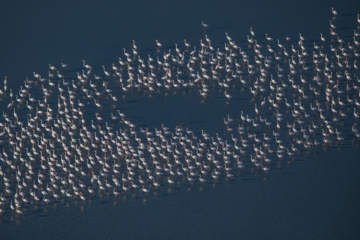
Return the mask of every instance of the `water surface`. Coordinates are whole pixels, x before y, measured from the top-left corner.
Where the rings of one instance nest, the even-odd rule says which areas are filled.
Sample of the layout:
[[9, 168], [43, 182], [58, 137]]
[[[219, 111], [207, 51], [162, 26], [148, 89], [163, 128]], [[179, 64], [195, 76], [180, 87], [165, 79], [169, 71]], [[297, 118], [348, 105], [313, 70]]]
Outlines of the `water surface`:
[[[165, 188], [147, 197], [139, 193], [118, 199], [102, 196], [84, 204], [76, 201], [66, 204], [59, 203], [27, 210], [23, 217], [4, 216], [0, 225], [0, 239], [170, 239], [343, 239], [358, 239], [360, 235], [359, 226], [360, 177], [359, 142], [353, 142], [343, 146], [337, 146], [298, 159], [290, 165], [285, 161], [278, 169], [273, 168], [269, 175], [247, 172], [237, 175], [235, 181], [224, 181], [215, 185], [187, 184], [176, 186], [170, 192]], [[201, 25], [202, 20], [211, 25], [206, 33], [218, 47], [226, 41], [225, 32], [229, 33], [235, 41], [246, 45], [246, 37], [249, 33], [249, 27], [253, 27], [258, 37], [266, 33], [283, 41], [287, 35], [296, 40], [300, 32], [308, 41], [319, 41], [321, 31], [328, 34], [332, 5], [340, 14], [337, 24], [338, 31], [348, 40], [356, 23], [356, 13], [360, 13], [360, 4], [353, 1], [304, 1], [299, 5], [284, 1], [262, 1], [255, 3], [251, 1], [223, 1], [216, 3], [205, 1], [130, 1], [44, 2], [17, 3], [12, 1], [4, 3], [0, 10], [0, 27], [2, 34], [0, 41], [0, 78], [8, 77], [8, 86], [16, 90], [33, 71], [46, 73], [49, 63], [59, 66], [61, 61], [69, 64], [69, 71], [76, 72], [81, 66], [82, 59], [101, 70], [100, 65], [110, 66], [121, 56], [124, 48], [129, 50], [134, 39], [142, 54], [154, 53], [156, 49], [155, 39], [161, 41], [165, 48], [174, 48], [174, 43], [181, 44], [185, 38], [193, 45], [197, 45], [205, 32]], [[250, 109], [245, 100], [240, 97], [227, 106], [223, 98], [210, 97], [206, 103], [200, 103], [201, 97], [193, 94], [185, 95], [180, 93], [173, 95], [158, 94], [151, 98], [147, 96], [130, 96], [120, 101], [125, 113], [139, 127], [159, 128], [162, 123], [172, 128], [180, 124], [198, 132], [202, 129], [212, 134], [225, 132], [222, 118], [229, 113], [234, 114]]]

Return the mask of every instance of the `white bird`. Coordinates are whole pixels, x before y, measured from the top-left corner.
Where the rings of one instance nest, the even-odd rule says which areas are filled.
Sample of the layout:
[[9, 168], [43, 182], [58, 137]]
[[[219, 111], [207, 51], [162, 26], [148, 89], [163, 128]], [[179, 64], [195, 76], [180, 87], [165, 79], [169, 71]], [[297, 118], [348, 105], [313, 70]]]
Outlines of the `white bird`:
[[204, 21], [201, 22], [201, 23], [204, 28], [208, 28], [210, 26], [208, 24], [204, 23]]

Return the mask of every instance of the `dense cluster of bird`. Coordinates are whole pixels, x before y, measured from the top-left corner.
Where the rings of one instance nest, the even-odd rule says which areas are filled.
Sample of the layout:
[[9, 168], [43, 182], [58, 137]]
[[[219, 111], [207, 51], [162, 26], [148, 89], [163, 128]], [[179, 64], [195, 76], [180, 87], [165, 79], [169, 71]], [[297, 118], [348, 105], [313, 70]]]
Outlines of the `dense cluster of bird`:
[[[102, 74], [94, 74], [93, 67], [83, 62], [83, 70], [72, 79], [64, 63], [58, 68], [50, 64], [46, 77], [34, 72], [32, 78], [27, 78], [18, 93], [8, 88], [6, 77], [0, 93], [1, 103], [5, 106], [0, 122], [0, 213], [7, 211], [22, 215], [22, 210], [35, 204], [48, 204], [61, 199], [70, 200], [78, 199], [84, 201], [100, 193], [110, 193], [117, 197], [129, 191], [141, 191], [146, 194], [161, 187], [182, 183], [211, 183], [236, 177], [236, 173], [249, 169], [266, 175], [272, 165], [299, 154], [333, 144], [340, 144], [348, 140], [360, 140], [360, 134], [358, 126], [360, 101], [360, 82], [358, 74], [358, 64], [360, 45], [360, 18], [351, 41], [345, 42], [337, 33], [334, 24], [337, 13], [333, 10], [334, 17], [330, 22], [330, 33], [326, 40], [322, 33], [318, 42], [308, 43], [300, 33], [298, 41], [287, 40], [283, 44], [267, 35], [263, 38], [256, 39], [253, 29], [249, 32], [247, 51], [238, 46], [229, 35], [223, 49], [213, 46], [207, 34], [198, 47], [193, 47], [185, 40], [182, 48], [175, 44], [175, 51], [165, 50], [160, 42], [156, 40], [157, 52], [154, 56], [141, 56], [134, 41], [131, 54], [124, 49], [124, 56], [107, 71], [104, 65]], [[224, 118], [224, 134], [212, 136], [202, 131], [198, 135], [186, 127], [178, 126], [173, 131], [163, 125], [158, 129], [151, 130], [138, 127], [118, 108], [118, 97], [138, 91], [150, 94], [182, 90], [200, 94], [203, 99], [209, 98], [212, 89], [220, 90], [227, 101], [231, 104], [232, 95], [239, 94], [241, 88], [250, 91], [254, 105], [254, 112], [240, 113], [238, 118], [232, 119], [229, 115]], [[101, 111], [113, 104], [116, 110]], [[208, 24], [202, 23], [204, 28], [208, 28]]]

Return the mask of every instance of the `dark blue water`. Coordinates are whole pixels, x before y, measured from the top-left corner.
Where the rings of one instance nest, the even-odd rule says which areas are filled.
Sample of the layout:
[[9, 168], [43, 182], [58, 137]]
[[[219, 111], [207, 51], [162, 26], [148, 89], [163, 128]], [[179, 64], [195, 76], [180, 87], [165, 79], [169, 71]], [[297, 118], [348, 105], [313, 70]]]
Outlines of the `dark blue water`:
[[[337, 146], [302, 157], [291, 163], [284, 161], [278, 169], [273, 168], [269, 175], [246, 172], [237, 176], [235, 181], [224, 181], [215, 185], [209, 184], [179, 185], [169, 190], [165, 188], [149, 196], [137, 193], [118, 199], [106, 195], [87, 202], [58, 203], [27, 210], [23, 217], [4, 216], [0, 225], [0, 239], [210, 239], [360, 239], [360, 209], [357, 204], [360, 200], [360, 153], [359, 142], [354, 141], [344, 146]], [[61, 62], [69, 64], [69, 71], [76, 72], [81, 66], [81, 59], [95, 67], [95, 71], [101, 72], [101, 65], [109, 66], [123, 55], [123, 48], [130, 50], [134, 39], [141, 54], [156, 53], [156, 38], [167, 48], [174, 48], [175, 43], [182, 44], [185, 38], [191, 45], [198, 45], [199, 39], [203, 38], [204, 30], [201, 25], [202, 20], [209, 24], [208, 35], [214, 44], [221, 47], [225, 41], [225, 32], [229, 33], [236, 42], [246, 44], [246, 37], [249, 33], [249, 27], [253, 27], [258, 37], [267, 33], [274, 38], [284, 40], [286, 36], [297, 39], [300, 32], [308, 41], [318, 41], [321, 32], [328, 34], [332, 5], [340, 14], [337, 27], [345, 40], [350, 40], [356, 21], [356, 14], [360, 12], [360, 4], [353, 1], [304, 1], [296, 4], [288, 1], [223, 1], [216, 3], [205, 1], [124, 1], [80, 2], [64, 1], [51, 3], [47, 2], [8, 2], [1, 3], [0, 14], [0, 80], [8, 75], [8, 87], [16, 89], [24, 82], [26, 76], [31, 76], [34, 71], [46, 74], [49, 63], [59, 67]], [[131, 96], [121, 100], [122, 110], [139, 127], [159, 128], [162, 123], [172, 128], [178, 125], [188, 126], [196, 132], [203, 130], [211, 134], [224, 132], [223, 118], [229, 113], [233, 114], [249, 110], [246, 93], [227, 106], [224, 99], [215, 95], [203, 104], [199, 95], [178, 93], [169, 95], [159, 94], [151, 98], [147, 96]]]

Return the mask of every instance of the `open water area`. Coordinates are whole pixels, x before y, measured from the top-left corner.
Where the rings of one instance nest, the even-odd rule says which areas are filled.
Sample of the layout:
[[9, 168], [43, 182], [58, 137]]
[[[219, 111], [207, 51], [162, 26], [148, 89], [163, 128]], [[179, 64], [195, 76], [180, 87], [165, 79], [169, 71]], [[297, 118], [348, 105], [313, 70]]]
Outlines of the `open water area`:
[[196, 1], [144, 1], [30, 2], [4, 1], [0, 9], [0, 111], [0, 201], [0, 239], [360, 239], [360, 128], [359, 124], [360, 106], [359, 54], [360, 48], [360, 4], [355, 1], [303, 1], [299, 3], [284, 1], [229, 1], [220, 2]]

